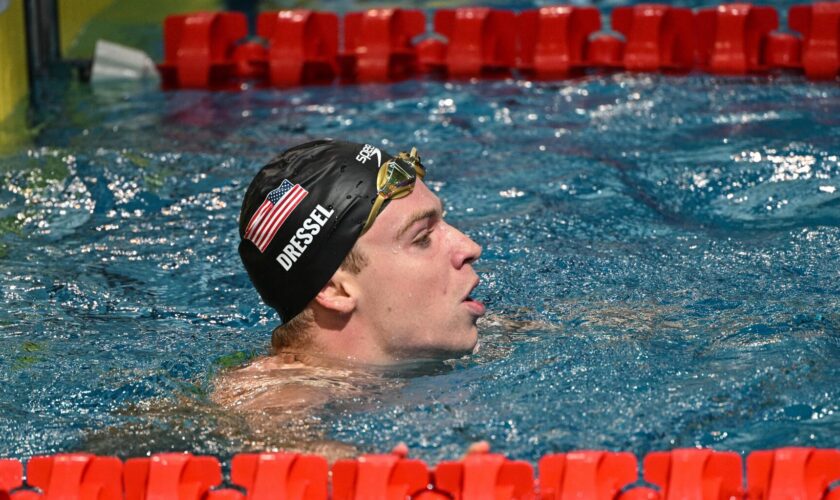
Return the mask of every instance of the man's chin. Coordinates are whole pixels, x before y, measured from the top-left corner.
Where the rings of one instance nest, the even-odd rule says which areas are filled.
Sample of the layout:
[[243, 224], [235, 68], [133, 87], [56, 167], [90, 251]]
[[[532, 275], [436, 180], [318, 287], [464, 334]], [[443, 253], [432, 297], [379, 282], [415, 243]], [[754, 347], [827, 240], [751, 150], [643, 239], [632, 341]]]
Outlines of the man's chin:
[[478, 348], [478, 340], [476, 336], [472, 342], [467, 343], [457, 346], [453, 346], [449, 348], [443, 349], [433, 353], [430, 353], [431, 357], [441, 360], [455, 359], [474, 354]]
[[[466, 324], [448, 330], [458, 332], [445, 338], [438, 338], [433, 342], [408, 346], [403, 346], [399, 352], [394, 353], [394, 358], [401, 361], [416, 360], [444, 360], [455, 359], [476, 353], [478, 343], [478, 328], [473, 324]], [[451, 343], [440, 342], [444, 340], [455, 341]]]
[[475, 323], [479, 318], [475, 318], [472, 326], [470, 332], [472, 336], [472, 344], [469, 350], [469, 354], [474, 354], [478, 352], [480, 343], [479, 338], [478, 331], [477, 327]]
[[470, 328], [469, 335], [469, 340], [464, 343], [463, 349], [458, 349], [457, 357], [465, 356], [474, 354], [478, 352], [479, 346], [479, 338], [477, 328], [474, 323]]

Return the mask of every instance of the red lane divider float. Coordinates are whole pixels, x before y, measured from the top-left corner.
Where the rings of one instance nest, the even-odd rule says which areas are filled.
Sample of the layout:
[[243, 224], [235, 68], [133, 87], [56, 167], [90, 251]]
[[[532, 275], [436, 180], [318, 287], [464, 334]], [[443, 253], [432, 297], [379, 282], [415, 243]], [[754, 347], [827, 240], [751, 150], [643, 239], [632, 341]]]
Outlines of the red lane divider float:
[[[256, 85], [285, 86], [329, 83], [337, 79], [346, 82], [390, 82], [428, 73], [447, 78], [510, 77], [517, 71], [528, 78], [549, 79], [579, 75], [588, 69], [686, 73], [694, 70], [723, 75], [743, 75], [778, 70], [803, 71], [810, 80], [831, 80], [840, 76], [840, 2], [819, 2], [789, 8], [789, 28], [797, 33], [779, 32], [779, 16], [775, 8], [744, 3], [725, 4], [696, 11], [654, 3], [614, 8], [610, 21], [614, 33], [602, 32], [601, 12], [592, 7], [554, 6], [516, 12], [482, 7], [443, 9], [434, 12], [434, 33], [427, 33], [423, 11], [388, 7], [346, 14], [341, 20], [335, 13], [298, 10], [261, 13], [258, 19], [257, 39], [248, 39], [246, 18], [240, 13], [201, 13], [171, 16], [164, 23], [165, 58], [160, 66], [163, 88], [232, 89], [249, 80]], [[344, 35], [341, 49], [338, 36], [342, 28]]]
[[91, 454], [77, 453], [35, 457], [28, 461], [26, 469], [27, 475], [27, 487], [36, 488], [41, 492], [31, 489], [22, 489], [22, 465], [15, 460], [0, 460], [0, 498], [19, 500], [31, 500], [43, 498], [68, 499], [78, 498], [108, 500], [122, 499], [123, 493], [122, 481], [123, 473], [123, 464], [119, 459], [111, 457], [99, 457]]
[[820, 2], [812, 5], [793, 6], [789, 11], [789, 24], [792, 29], [801, 33], [804, 39], [804, 48], [802, 56], [802, 64], [808, 78], [818, 80], [832, 79], [836, 77], [840, 68], [840, 3], [834, 2]]
[[393, 455], [366, 455], [354, 460], [338, 460], [333, 467], [333, 500], [351, 500], [374, 499], [391, 500], [411, 498], [426, 491], [430, 481], [429, 471], [425, 463], [419, 460], [409, 459]]
[[61, 455], [33, 458], [27, 464], [27, 482], [43, 491], [46, 497], [59, 498], [119, 499], [122, 495], [122, 485], [120, 480], [124, 466], [121, 461], [112, 457], [99, 457], [89, 454], [63, 454]]
[[23, 469], [22, 465], [18, 460], [8, 459], [0, 459], [0, 500], [9, 500], [11, 491], [21, 488], [23, 484]]
[[681, 449], [668, 452], [656, 452], [648, 454], [644, 461], [644, 479], [660, 488], [662, 498], [691, 498], [716, 499], [743, 498], [743, 487], [742, 461], [739, 454], [732, 452], [717, 452], [706, 449]]
[[[257, 31], [258, 36], [268, 41], [267, 62], [261, 66], [267, 66], [268, 82], [273, 86], [279, 87], [309, 84], [330, 83], [338, 74], [336, 59], [338, 52], [338, 17], [334, 14], [300, 9], [288, 11], [261, 13], [258, 18]], [[248, 76], [259, 77], [259, 72]]]
[[443, 461], [435, 468], [435, 490], [445, 494], [440, 498], [451, 498], [455, 500], [477, 499], [534, 498], [535, 484], [532, 466], [527, 462], [510, 460], [499, 454], [476, 454], [465, 457], [462, 461]]
[[[765, 50], [765, 61], [771, 68], [775, 68], [793, 70], [802, 70], [801, 55], [801, 39], [794, 35], [787, 33], [773, 32], [768, 35]], [[810, 77], [812, 80], [817, 78]]]
[[670, 7], [665, 5], [638, 5], [631, 7], [619, 7], [614, 10], [611, 18], [612, 28], [624, 35], [626, 41], [623, 58], [623, 66], [628, 71], [690, 71], [694, 66], [695, 47], [694, 18], [691, 9]]
[[[613, 499], [626, 487], [637, 480], [637, 459], [632, 453], [623, 452], [580, 451], [564, 454], [553, 454], [543, 457], [539, 462], [539, 487], [543, 499], [559, 500], [564, 498]], [[648, 498], [640, 496], [636, 498]]]
[[840, 477], [840, 450], [824, 450], [809, 448], [783, 448], [775, 450], [754, 452], [747, 457], [747, 477], [750, 498], [773, 500], [792, 499], [796, 498], [836, 500], [840, 499], [840, 487], [828, 492], [829, 485]]
[[601, 29], [600, 11], [593, 7], [551, 6], [533, 10], [527, 10], [520, 13], [517, 18], [517, 31], [519, 35], [519, 70], [527, 76], [542, 79], [556, 79], [581, 74], [587, 66], [587, 53], [590, 36]]
[[425, 16], [420, 10], [387, 9], [372, 9], [364, 12], [347, 14], [344, 19], [344, 52], [339, 59], [345, 80], [359, 82], [384, 82], [404, 79], [415, 75], [418, 71], [417, 53], [412, 43], [413, 38], [425, 32]]
[[236, 76], [236, 64], [233, 58], [235, 44], [247, 36], [248, 32], [246, 15], [238, 13], [215, 13], [203, 12], [194, 14], [171, 16], [166, 18], [164, 25], [165, 60], [159, 67], [164, 88], [193, 88], [202, 89], [227, 87]]
[[699, 10], [696, 16], [699, 45], [698, 50], [701, 68], [709, 73], [742, 75], [748, 73], [766, 71], [768, 67], [764, 60], [761, 48], [765, 44], [769, 34], [778, 27], [778, 13], [771, 7], [760, 7], [747, 4], [727, 4], [712, 8]]
[[25, 485], [21, 461], [0, 458], [0, 500], [267, 500], [279, 498], [309, 500], [332, 498], [344, 500], [398, 499], [437, 500], [533, 499], [648, 500], [694, 499], [699, 500], [840, 500], [840, 449], [782, 448], [774, 450], [753, 452], [746, 458], [746, 485], [740, 454], [702, 449], [681, 449], [647, 454], [643, 463], [645, 485], [639, 484], [636, 457], [628, 452], [582, 451], [544, 456], [539, 462], [537, 478], [530, 463], [512, 460], [498, 454], [470, 454], [461, 460], [440, 462], [431, 473], [425, 462], [400, 455], [367, 455], [354, 459], [338, 460], [332, 467], [331, 479], [325, 457], [288, 453], [237, 454], [231, 461], [230, 486], [224, 486], [220, 462], [214, 457], [167, 452], [147, 458], [131, 458], [123, 464], [119, 459], [81, 453], [34, 457], [27, 462]]
[[434, 20], [435, 32], [447, 38], [448, 42], [445, 51], [445, 58], [442, 65], [446, 75], [451, 78], [488, 77], [508, 76], [516, 63], [516, 16], [514, 12], [483, 7], [466, 7], [457, 9], [443, 9], [435, 12]]
[[230, 489], [221, 489], [210, 492], [206, 500], [273, 500], [279, 498], [310, 500], [327, 498], [328, 472], [327, 460], [320, 456], [289, 453], [262, 453], [260, 454], [241, 454], [234, 457], [231, 463], [231, 483], [244, 489], [245, 493]]
[[215, 457], [175, 453], [163, 453], [147, 458], [134, 458], [126, 461], [124, 471], [125, 500], [161, 500], [165, 499], [190, 500], [199, 500], [222, 481], [221, 466]]
[[593, 36], [590, 41], [587, 53], [587, 59], [588, 67], [598, 70], [619, 70], [623, 69], [623, 57], [625, 46], [625, 41], [613, 35], [600, 33]]

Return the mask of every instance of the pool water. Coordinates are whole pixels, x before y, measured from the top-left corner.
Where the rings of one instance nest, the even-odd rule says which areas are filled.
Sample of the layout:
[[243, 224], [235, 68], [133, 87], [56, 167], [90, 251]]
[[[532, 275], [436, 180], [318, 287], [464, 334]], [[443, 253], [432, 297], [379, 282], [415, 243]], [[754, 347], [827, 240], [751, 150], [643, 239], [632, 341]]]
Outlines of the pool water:
[[[169, 449], [228, 456], [241, 451], [286, 447], [319, 451], [319, 446], [348, 446], [349, 452], [383, 451], [404, 440], [415, 456], [432, 462], [461, 455], [470, 441], [485, 439], [511, 457], [535, 461], [548, 452], [590, 448], [644, 452], [692, 445], [744, 452], [788, 445], [840, 447], [840, 86], [789, 75], [749, 78], [612, 74], [558, 82], [496, 81], [467, 82], [411, 81], [390, 85], [316, 87], [282, 91], [253, 89], [238, 93], [162, 92], [148, 85], [93, 87], [65, 82], [49, 85], [39, 112], [40, 128], [31, 145], [4, 154], [0, 163], [0, 372], [0, 457], [82, 450], [127, 457]], [[289, 145], [324, 136], [369, 142], [393, 152], [417, 145], [451, 221], [485, 248], [477, 269], [483, 281], [475, 294], [491, 312], [480, 324], [481, 350], [476, 356], [418, 369], [350, 380], [348, 391], [310, 412], [285, 417], [281, 426], [270, 416], [230, 411], [211, 398], [217, 375], [267, 351], [276, 316], [258, 300], [238, 259], [237, 216], [245, 187], [263, 162]]]

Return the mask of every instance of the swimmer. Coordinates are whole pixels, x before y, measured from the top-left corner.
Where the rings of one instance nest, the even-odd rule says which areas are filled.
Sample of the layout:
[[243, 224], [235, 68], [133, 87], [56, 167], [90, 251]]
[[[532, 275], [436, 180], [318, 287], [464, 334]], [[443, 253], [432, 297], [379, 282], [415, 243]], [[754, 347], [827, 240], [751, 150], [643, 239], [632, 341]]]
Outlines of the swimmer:
[[272, 333], [273, 355], [257, 359], [244, 368], [224, 375], [216, 385], [215, 400], [224, 406], [284, 412], [325, 403], [335, 393], [357, 394], [371, 367], [386, 367], [419, 360], [446, 360], [474, 353], [478, 344], [476, 321], [486, 312], [483, 304], [470, 296], [480, 281], [472, 265], [482, 252], [480, 246], [445, 221], [440, 199], [422, 182], [426, 172], [415, 149], [394, 156], [372, 145], [321, 139], [286, 150], [260, 170], [247, 190], [241, 211], [239, 253], [250, 278], [263, 301], [277, 311], [281, 323]]

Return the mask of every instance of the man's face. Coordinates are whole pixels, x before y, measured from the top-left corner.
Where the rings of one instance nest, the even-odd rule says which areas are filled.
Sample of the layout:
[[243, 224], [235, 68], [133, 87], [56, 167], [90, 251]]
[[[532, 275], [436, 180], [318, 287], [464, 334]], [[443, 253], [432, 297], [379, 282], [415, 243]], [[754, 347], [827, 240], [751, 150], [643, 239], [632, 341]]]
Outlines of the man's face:
[[373, 225], [359, 240], [359, 247], [369, 262], [357, 276], [362, 292], [357, 304], [357, 310], [373, 328], [372, 334], [383, 350], [395, 359], [438, 358], [452, 357], [472, 352], [477, 342], [476, 319], [484, 314], [484, 305], [468, 297], [479, 281], [471, 263], [480, 256], [481, 246], [443, 220], [440, 200], [419, 179], [410, 196], [392, 201], [381, 211]]

